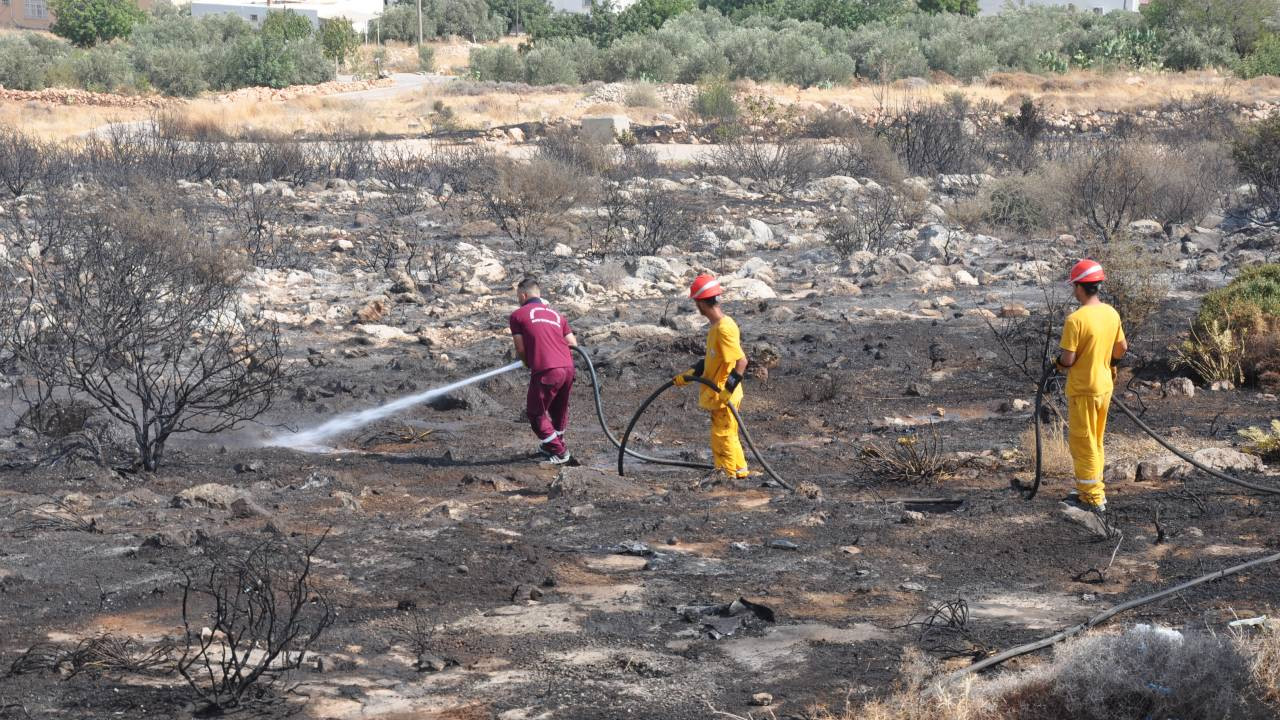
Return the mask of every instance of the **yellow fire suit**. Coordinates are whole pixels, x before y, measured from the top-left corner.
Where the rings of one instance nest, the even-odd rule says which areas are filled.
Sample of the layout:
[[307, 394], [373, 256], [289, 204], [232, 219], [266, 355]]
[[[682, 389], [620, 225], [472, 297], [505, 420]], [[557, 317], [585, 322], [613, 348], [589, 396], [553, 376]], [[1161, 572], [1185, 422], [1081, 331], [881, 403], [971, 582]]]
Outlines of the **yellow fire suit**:
[[[747, 477], [748, 466], [739, 438], [738, 424], [728, 407], [721, 402], [717, 394], [704, 385], [700, 387], [699, 405], [711, 413], [711, 447], [716, 467], [723, 470], [732, 477]], [[745, 358], [741, 345], [739, 328], [732, 318], [725, 316], [710, 327], [706, 341], [703, 377], [723, 388], [737, 362]], [[743, 387], [740, 383], [730, 395], [730, 402], [735, 409], [740, 407], [743, 396]]]
[[1114, 389], [1114, 378], [1111, 362], [1115, 346], [1125, 340], [1121, 319], [1113, 307], [1103, 303], [1082, 306], [1066, 318], [1060, 346], [1063, 350], [1075, 353], [1075, 361], [1068, 371], [1066, 390], [1068, 402], [1069, 445], [1072, 457], [1076, 488], [1082, 503], [1097, 506], [1106, 503], [1103, 475], [1105, 466], [1104, 437], [1111, 396]]

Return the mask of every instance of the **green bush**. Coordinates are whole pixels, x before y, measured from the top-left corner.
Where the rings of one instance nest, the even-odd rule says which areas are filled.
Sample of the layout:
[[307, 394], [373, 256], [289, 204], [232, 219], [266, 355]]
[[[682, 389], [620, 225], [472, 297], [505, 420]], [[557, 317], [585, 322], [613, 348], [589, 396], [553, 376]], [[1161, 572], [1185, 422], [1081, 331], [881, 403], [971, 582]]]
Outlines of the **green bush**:
[[322, 47], [313, 39], [285, 43], [276, 39], [259, 35], [241, 37], [222, 58], [223, 68], [221, 84], [224, 88], [254, 86], [281, 88], [297, 84], [314, 84], [331, 80], [334, 75], [334, 66], [324, 55]]
[[656, 29], [662, 27], [665, 22], [674, 17], [693, 10], [698, 6], [696, 0], [639, 0], [619, 13], [619, 24], [623, 32], [639, 32], [649, 29]]
[[44, 39], [34, 33], [0, 35], [0, 86], [7, 88], [21, 90], [38, 90], [46, 86], [48, 72], [53, 64], [66, 55], [69, 49], [64, 42], [40, 42]]
[[877, 29], [867, 31], [860, 39], [851, 44], [859, 49], [852, 54], [858, 58], [858, 75], [875, 80], [888, 81], [909, 77], [923, 77], [928, 75], [930, 68], [928, 61], [919, 45], [919, 37], [906, 29]]
[[1215, 322], [1239, 332], [1262, 333], [1280, 328], [1280, 264], [1265, 264], [1244, 269], [1239, 276], [1225, 287], [1205, 294], [1197, 318], [1197, 324], [1205, 328]]
[[113, 45], [102, 45], [84, 50], [76, 50], [56, 64], [50, 71], [51, 84], [71, 86], [98, 92], [115, 92], [137, 88], [137, 77], [132, 63], [123, 48]]
[[702, 119], [725, 123], [732, 122], [739, 117], [739, 109], [733, 88], [727, 81], [717, 80], [700, 87], [692, 105], [693, 111]]
[[779, 79], [803, 87], [844, 82], [850, 79], [857, 69], [853, 59], [842, 53], [832, 53], [799, 32], [785, 32], [777, 39], [774, 51], [775, 73]]
[[53, 33], [69, 40], [78, 46], [85, 47], [129, 35], [135, 26], [144, 21], [146, 17], [134, 0], [50, 0], [49, 9], [55, 20], [50, 29]]
[[435, 51], [433, 47], [426, 45], [418, 46], [417, 52], [419, 64], [419, 71], [424, 72], [431, 72], [434, 68], [434, 59]]
[[459, 36], [475, 42], [495, 39], [505, 31], [506, 21], [501, 18], [490, 16], [487, 0], [436, 0], [429, 4], [424, 2], [424, 14], [429, 5], [436, 22], [438, 36]]
[[978, 0], [918, 0], [918, 6], [921, 11], [932, 13], [947, 13], [962, 14], [970, 16], [976, 15], [978, 10]]
[[1236, 73], [1246, 79], [1267, 75], [1280, 75], [1280, 37], [1269, 34], [1260, 39], [1256, 44], [1252, 52], [1241, 60], [1237, 67]]
[[[370, 21], [368, 28], [369, 37], [377, 39], [384, 43], [389, 41], [416, 42], [418, 34], [418, 24], [416, 7], [404, 4], [389, 5], [380, 15]], [[424, 12], [423, 23], [423, 36], [435, 38], [437, 34], [435, 20]]]
[[1180, 72], [1212, 67], [1227, 67], [1236, 62], [1237, 58], [1230, 48], [1230, 37], [1223, 29], [1213, 27], [1204, 29], [1181, 28], [1165, 40], [1163, 47], [1163, 65], [1166, 69]]
[[651, 35], [633, 35], [624, 38], [613, 44], [602, 53], [603, 79], [609, 81], [634, 80], [643, 80], [655, 82], [674, 82], [677, 78], [677, 61], [671, 50]]
[[470, 72], [475, 79], [483, 81], [506, 82], [524, 82], [526, 78], [526, 71], [523, 58], [511, 47], [503, 45], [495, 47], [477, 47], [472, 49], [469, 56]]
[[677, 57], [679, 64], [677, 72], [677, 81], [683, 83], [694, 84], [708, 77], [714, 77], [727, 76], [730, 71], [730, 65], [722, 49], [714, 45], [708, 43], [695, 45], [689, 53]]
[[544, 46], [531, 49], [524, 57], [526, 76], [525, 81], [533, 85], [550, 85], [554, 84], [577, 85], [580, 81], [575, 63], [571, 57], [567, 56], [554, 46]]
[[1253, 125], [1233, 144], [1232, 155], [1241, 177], [1253, 186], [1256, 201], [1270, 217], [1276, 217], [1280, 212], [1280, 117], [1272, 116]]
[[260, 33], [264, 38], [286, 43], [300, 40], [310, 37], [313, 32], [313, 27], [307, 18], [290, 10], [270, 10], [261, 26]]
[[346, 62], [347, 58], [354, 55], [360, 46], [360, 38], [356, 33], [350, 20], [343, 18], [332, 19], [322, 19], [320, 23], [319, 38], [325, 56], [338, 65]]
[[197, 47], [164, 47], [143, 51], [135, 51], [134, 62], [150, 86], [165, 95], [180, 97], [189, 97], [194, 96], [208, 89], [208, 82], [205, 76], [208, 56]]
[[967, 81], [982, 78], [997, 68], [997, 59], [993, 50], [982, 46], [974, 46], [966, 49], [960, 54], [956, 62], [954, 75], [958, 78]]
[[501, 32], [522, 32], [526, 30], [532, 31], [539, 29], [545, 25], [553, 12], [553, 8], [547, 0], [487, 0], [489, 12], [495, 18], [501, 20], [504, 26]]

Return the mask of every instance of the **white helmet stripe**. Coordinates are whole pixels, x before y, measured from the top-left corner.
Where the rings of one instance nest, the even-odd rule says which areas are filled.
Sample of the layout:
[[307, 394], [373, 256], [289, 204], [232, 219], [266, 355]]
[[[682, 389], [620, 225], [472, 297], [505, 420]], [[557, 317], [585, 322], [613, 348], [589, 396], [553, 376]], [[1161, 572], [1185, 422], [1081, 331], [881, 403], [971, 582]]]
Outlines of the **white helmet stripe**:
[[1084, 281], [1084, 279], [1101, 272], [1102, 270], [1101, 265], [1094, 265], [1083, 270], [1077, 275], [1070, 280], [1074, 283]]
[[694, 296], [695, 299], [702, 299], [708, 291], [720, 286], [720, 284], [718, 280], [713, 279], [701, 287]]

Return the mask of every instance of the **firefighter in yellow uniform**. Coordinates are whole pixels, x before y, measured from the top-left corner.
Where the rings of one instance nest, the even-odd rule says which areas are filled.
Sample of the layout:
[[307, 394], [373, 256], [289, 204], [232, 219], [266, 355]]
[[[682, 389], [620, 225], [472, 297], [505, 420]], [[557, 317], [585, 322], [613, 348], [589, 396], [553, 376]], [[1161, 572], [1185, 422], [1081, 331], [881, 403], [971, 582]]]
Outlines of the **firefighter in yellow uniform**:
[[725, 314], [716, 299], [724, 290], [713, 276], [703, 274], [696, 277], [689, 292], [700, 314], [710, 321], [705, 350], [705, 357], [697, 365], [673, 378], [674, 385], [683, 386], [689, 382], [689, 375], [702, 376], [722, 389], [718, 394], [706, 385], [701, 386], [699, 405], [711, 413], [711, 445], [715, 466], [730, 477], [745, 478], [751, 474], [740, 442], [738, 425], [729, 405], [736, 409], [740, 407], [743, 395], [741, 382], [748, 363], [741, 346], [739, 329], [734, 320]]
[[1054, 364], [1067, 373], [1066, 393], [1068, 400], [1069, 445], [1072, 457], [1078, 503], [1089, 509], [1106, 511], [1106, 500], [1103, 476], [1105, 465], [1104, 436], [1115, 377], [1114, 363], [1124, 356], [1128, 348], [1120, 317], [1114, 308], [1100, 300], [1098, 292], [1105, 275], [1099, 263], [1086, 259], [1075, 264], [1068, 275], [1076, 298], [1081, 307], [1067, 317], [1060, 342], [1061, 353]]

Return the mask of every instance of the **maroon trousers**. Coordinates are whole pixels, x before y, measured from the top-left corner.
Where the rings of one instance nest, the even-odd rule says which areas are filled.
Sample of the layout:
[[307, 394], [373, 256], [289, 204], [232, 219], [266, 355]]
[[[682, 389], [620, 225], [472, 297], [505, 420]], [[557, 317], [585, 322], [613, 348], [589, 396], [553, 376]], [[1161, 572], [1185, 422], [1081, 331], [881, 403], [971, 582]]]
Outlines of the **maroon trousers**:
[[557, 455], [564, 454], [566, 448], [562, 437], [568, 426], [570, 393], [575, 375], [574, 367], [548, 369], [535, 373], [531, 377], [527, 397], [527, 414], [533, 430], [547, 450]]

